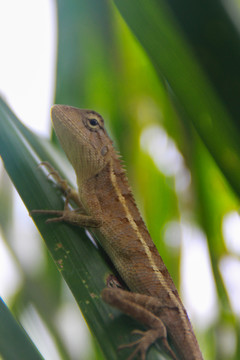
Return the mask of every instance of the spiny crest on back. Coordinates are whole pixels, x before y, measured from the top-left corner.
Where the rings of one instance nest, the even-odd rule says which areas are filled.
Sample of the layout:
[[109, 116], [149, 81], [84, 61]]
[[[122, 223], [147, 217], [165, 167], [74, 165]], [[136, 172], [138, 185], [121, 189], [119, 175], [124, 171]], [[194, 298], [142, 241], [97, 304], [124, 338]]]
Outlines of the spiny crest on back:
[[114, 151], [113, 153], [112, 160], [112, 172], [113, 170], [115, 177], [116, 175], [116, 180], [121, 190], [122, 195], [127, 197], [130, 198], [131, 196], [131, 200], [135, 205], [135, 201], [133, 196], [131, 188], [128, 181], [127, 174], [124, 163], [121, 156], [118, 151]]
[[113, 152], [112, 156], [113, 164], [113, 169], [116, 175], [124, 174], [126, 177], [126, 170], [124, 160], [123, 161], [122, 156], [119, 151], [117, 151], [113, 146]]

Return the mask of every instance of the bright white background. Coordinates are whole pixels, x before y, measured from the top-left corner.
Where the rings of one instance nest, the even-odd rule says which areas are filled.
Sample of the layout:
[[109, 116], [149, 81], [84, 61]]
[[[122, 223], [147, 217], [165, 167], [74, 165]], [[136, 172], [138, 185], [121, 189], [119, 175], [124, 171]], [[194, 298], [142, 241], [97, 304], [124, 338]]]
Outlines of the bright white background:
[[3, 1], [0, 1], [0, 37], [1, 41], [0, 74], [0, 89], [1, 95], [5, 97], [21, 120], [28, 124], [33, 128], [42, 133], [47, 134], [49, 126], [49, 108], [52, 102], [54, 89], [56, 41], [57, 31], [56, 26], [55, 2], [47, 0], [24, 0], [20, 1], [14, 0]]

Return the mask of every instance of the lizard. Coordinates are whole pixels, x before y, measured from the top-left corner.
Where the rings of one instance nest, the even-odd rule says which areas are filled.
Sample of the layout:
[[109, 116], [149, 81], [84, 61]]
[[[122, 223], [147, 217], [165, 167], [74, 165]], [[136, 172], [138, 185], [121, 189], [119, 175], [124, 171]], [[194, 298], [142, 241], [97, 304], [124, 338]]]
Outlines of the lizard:
[[[202, 360], [203, 358], [189, 319], [172, 279], [152, 240], [135, 202], [120, 155], [115, 149], [112, 141], [107, 133], [102, 116], [95, 111], [75, 108], [67, 105], [54, 105], [51, 109], [51, 115], [53, 126], [61, 145], [76, 173], [78, 191], [71, 188], [48, 163], [47, 165], [61, 187], [67, 194], [64, 210], [36, 210], [32, 212], [56, 215], [47, 222], [65, 222], [83, 227], [90, 228], [111, 260], [129, 290], [117, 287], [106, 287], [102, 292], [102, 299], [110, 305], [115, 307], [146, 326], [146, 331], [134, 330], [140, 337], [133, 342], [120, 347], [135, 347], [128, 360], [140, 355], [141, 360], [145, 360], [148, 348], [159, 339], [165, 352], [175, 360]], [[80, 211], [71, 210], [68, 205], [70, 198], [74, 201]], [[171, 339], [172, 349], [167, 339]]]

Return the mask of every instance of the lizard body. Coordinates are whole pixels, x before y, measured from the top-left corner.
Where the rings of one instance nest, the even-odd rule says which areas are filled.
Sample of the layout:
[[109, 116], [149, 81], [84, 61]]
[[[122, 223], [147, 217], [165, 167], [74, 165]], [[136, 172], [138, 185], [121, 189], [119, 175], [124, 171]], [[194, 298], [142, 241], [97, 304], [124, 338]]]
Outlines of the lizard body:
[[[136, 205], [120, 160], [104, 127], [104, 121], [98, 113], [88, 110], [84, 110], [62, 105], [56, 105], [52, 107], [52, 119], [54, 128], [62, 146], [76, 173], [78, 186], [78, 194], [67, 187], [66, 183], [60, 180], [60, 184], [64, 190], [68, 190], [68, 197], [73, 199], [82, 210], [81, 214], [70, 211], [67, 207], [62, 211], [35, 211], [60, 215], [47, 221], [66, 221], [76, 225], [90, 227], [112, 261], [114, 265], [131, 292], [117, 288], [107, 288], [103, 290], [102, 296], [105, 301], [141, 322], [150, 329], [143, 333], [135, 331], [143, 336], [133, 343], [121, 347], [137, 345], [129, 359], [140, 353], [142, 360], [146, 359], [146, 352], [149, 346], [158, 339], [161, 339], [163, 347], [168, 354], [174, 359], [191, 360], [201, 360], [202, 356], [186, 312], [170, 275], [152, 240]], [[167, 335], [170, 337], [176, 352], [171, 349], [167, 340]]]

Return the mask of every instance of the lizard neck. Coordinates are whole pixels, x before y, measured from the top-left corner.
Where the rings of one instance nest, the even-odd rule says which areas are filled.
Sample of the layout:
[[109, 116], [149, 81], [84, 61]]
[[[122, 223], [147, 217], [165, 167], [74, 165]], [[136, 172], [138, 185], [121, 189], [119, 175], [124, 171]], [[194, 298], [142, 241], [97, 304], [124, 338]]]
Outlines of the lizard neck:
[[[112, 155], [105, 167], [93, 176], [87, 179], [83, 179], [77, 172], [77, 179], [80, 197], [81, 200], [85, 209], [88, 213], [99, 212], [106, 218], [119, 217], [120, 213], [124, 219], [126, 214], [121, 202], [123, 199], [119, 199], [118, 193], [120, 192], [122, 196], [125, 196], [130, 199], [135, 203], [128, 182], [125, 169], [123, 168], [121, 158], [112, 147], [111, 151]], [[136, 205], [135, 207], [137, 212], [138, 212]]]

